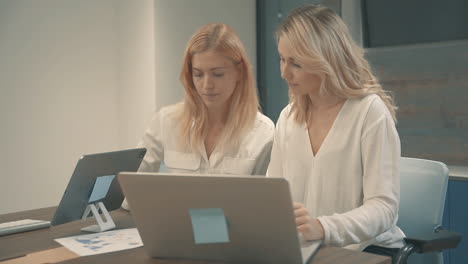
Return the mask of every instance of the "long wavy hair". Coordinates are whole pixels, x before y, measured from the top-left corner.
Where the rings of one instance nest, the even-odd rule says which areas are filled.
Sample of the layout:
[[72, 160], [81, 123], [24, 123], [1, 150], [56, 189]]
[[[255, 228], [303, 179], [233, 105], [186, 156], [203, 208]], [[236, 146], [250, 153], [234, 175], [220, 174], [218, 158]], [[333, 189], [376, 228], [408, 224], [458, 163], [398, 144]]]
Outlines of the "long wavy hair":
[[[372, 72], [369, 64], [364, 55], [364, 50], [356, 44], [343, 20], [331, 9], [318, 5], [304, 5], [291, 11], [279, 26], [276, 32], [277, 43], [281, 39], [291, 50], [296, 60], [303, 65], [305, 71], [317, 74], [321, 78], [320, 95], [333, 95], [344, 99], [361, 97], [371, 94], [377, 94], [383, 101], [396, 123], [396, 107], [390, 93], [384, 90]], [[307, 122], [310, 117], [310, 108], [312, 103], [307, 95], [294, 95], [290, 92], [291, 113], [297, 122]]]
[[241, 77], [229, 100], [229, 108], [227, 120], [219, 141], [216, 143], [222, 148], [230, 148], [238, 146], [240, 140], [253, 126], [259, 106], [255, 81], [249, 60], [243, 44], [235, 31], [226, 24], [216, 23], [205, 25], [198, 29], [192, 36], [187, 45], [183, 60], [180, 78], [185, 90], [184, 103], [181, 111], [180, 120], [180, 128], [182, 136], [182, 144], [186, 147], [190, 147], [192, 151], [198, 152], [202, 152], [205, 137], [208, 127], [208, 110], [202, 99], [197, 92], [193, 81], [192, 64], [192, 59], [194, 54], [209, 51], [216, 51], [232, 61], [239, 73]]

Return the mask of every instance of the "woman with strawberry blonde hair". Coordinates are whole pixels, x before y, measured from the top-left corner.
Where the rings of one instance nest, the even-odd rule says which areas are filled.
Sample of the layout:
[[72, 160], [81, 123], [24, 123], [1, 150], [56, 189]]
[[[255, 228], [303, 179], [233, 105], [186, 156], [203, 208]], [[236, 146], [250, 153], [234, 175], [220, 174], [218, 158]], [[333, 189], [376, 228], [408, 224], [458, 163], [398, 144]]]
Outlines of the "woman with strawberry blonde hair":
[[[184, 55], [180, 77], [185, 90], [184, 102], [163, 108], [156, 114], [139, 145], [147, 148], [147, 153], [139, 169], [140, 172], [158, 172], [163, 161], [169, 172], [178, 172], [208, 174], [265, 175], [269, 162], [274, 130], [274, 123], [260, 112], [255, 82], [250, 63], [241, 40], [232, 28], [224, 24], [206, 24], [195, 32], [189, 41]], [[125, 201], [122, 207], [129, 208]]]
[[286, 178], [290, 183], [298, 232], [307, 240], [322, 240], [324, 244], [371, 252], [394, 257], [403, 245], [403, 233], [396, 225], [398, 217], [400, 183], [399, 177], [400, 141], [395, 126], [395, 106], [391, 97], [383, 89], [371, 71], [362, 49], [355, 43], [342, 19], [329, 8], [315, 5], [306, 5], [293, 10], [280, 25], [276, 33], [282, 78], [289, 84], [290, 103], [282, 112], [277, 123], [270, 165], [266, 176]]

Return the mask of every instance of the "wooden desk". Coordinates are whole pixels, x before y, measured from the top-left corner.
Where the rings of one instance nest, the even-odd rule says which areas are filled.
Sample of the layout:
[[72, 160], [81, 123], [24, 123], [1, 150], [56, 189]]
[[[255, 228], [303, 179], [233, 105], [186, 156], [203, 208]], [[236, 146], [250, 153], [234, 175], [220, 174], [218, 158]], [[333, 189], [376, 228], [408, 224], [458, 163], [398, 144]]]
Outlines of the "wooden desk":
[[[83, 234], [79, 229], [94, 223], [94, 219], [88, 219], [84, 221], [76, 221], [46, 229], [39, 230], [5, 236], [0, 236], [0, 256], [11, 256], [30, 253], [60, 247], [53, 239], [72, 236]], [[82, 257], [66, 261], [59, 263], [97, 263], [104, 264], [108, 263], [163, 264], [221, 264], [218, 262], [179, 260], [157, 259], [149, 257], [142, 247], [138, 248], [98, 255]], [[311, 262], [313, 264], [333, 264], [337, 263], [348, 264], [354, 263], [367, 264], [391, 264], [390, 258], [362, 252], [358, 252], [334, 247], [321, 247]], [[0, 215], [0, 222], [28, 219], [51, 220], [57, 207], [46, 208], [9, 214]], [[121, 229], [134, 227], [133, 221], [130, 214], [123, 209], [110, 212], [117, 227]]]

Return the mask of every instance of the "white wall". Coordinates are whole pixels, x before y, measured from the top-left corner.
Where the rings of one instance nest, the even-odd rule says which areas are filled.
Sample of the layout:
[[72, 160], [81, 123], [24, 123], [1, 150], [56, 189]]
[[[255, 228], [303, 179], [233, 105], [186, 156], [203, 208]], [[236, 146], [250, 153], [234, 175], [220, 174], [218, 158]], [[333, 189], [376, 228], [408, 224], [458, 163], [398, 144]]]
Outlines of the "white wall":
[[134, 0], [0, 0], [0, 214], [57, 205], [72, 173], [78, 158], [83, 154], [102, 152], [134, 147], [144, 131], [155, 109], [182, 99], [183, 90], [178, 79], [182, 55], [187, 41], [195, 29], [203, 24], [211, 22], [223, 22], [232, 25], [239, 33], [255, 66], [255, 0]]
[[72, 173], [78, 158], [83, 154], [109, 151], [135, 146], [151, 113], [155, 109], [154, 80], [153, 1], [73, 0], [1, 0], [0, 5], [0, 124], [0, 214], [10, 212], [57, 205]]
[[156, 74], [157, 108], [180, 101], [183, 97], [183, 88], [179, 80], [182, 58], [187, 43], [194, 31], [203, 25], [209, 23], [220, 22], [228, 24], [235, 29], [244, 43], [254, 68], [256, 67], [256, 17], [255, 0], [155, 0], [155, 38]]
[[155, 48], [154, 27], [154, 0], [118, 0], [117, 7], [117, 19], [116, 24], [118, 33], [117, 58], [119, 59], [117, 80], [119, 85], [118, 109], [119, 141], [120, 148], [131, 148], [135, 147], [147, 126], [156, 108], [155, 104], [156, 100], [155, 87], [155, 57], [154, 52]]

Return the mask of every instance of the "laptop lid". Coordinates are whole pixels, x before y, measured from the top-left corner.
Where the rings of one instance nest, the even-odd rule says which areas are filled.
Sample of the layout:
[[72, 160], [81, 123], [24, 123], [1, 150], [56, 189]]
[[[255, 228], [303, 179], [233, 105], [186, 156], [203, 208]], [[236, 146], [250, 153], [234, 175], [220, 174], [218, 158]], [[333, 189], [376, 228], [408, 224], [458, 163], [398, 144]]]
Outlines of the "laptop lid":
[[[81, 219], [86, 208], [89, 203], [90, 197], [97, 178], [101, 176], [114, 176], [123, 171], [137, 171], [144, 157], [146, 152], [145, 148], [132, 149], [103, 153], [84, 155], [78, 161], [52, 221], [51, 222], [52, 225], [57, 225]], [[123, 194], [117, 181], [113, 178], [106, 196], [99, 200], [103, 202], [108, 211], [114, 210], [120, 208], [124, 198]]]
[[[284, 179], [247, 176], [199, 175], [159, 173], [130, 173], [124, 172], [119, 174], [118, 180], [129, 203], [134, 220], [148, 254], [153, 257], [228, 261], [242, 263], [298, 264], [303, 263], [294, 216], [288, 182]], [[218, 234], [210, 241], [209, 237], [219, 225], [223, 225], [222, 218], [228, 234]]]

